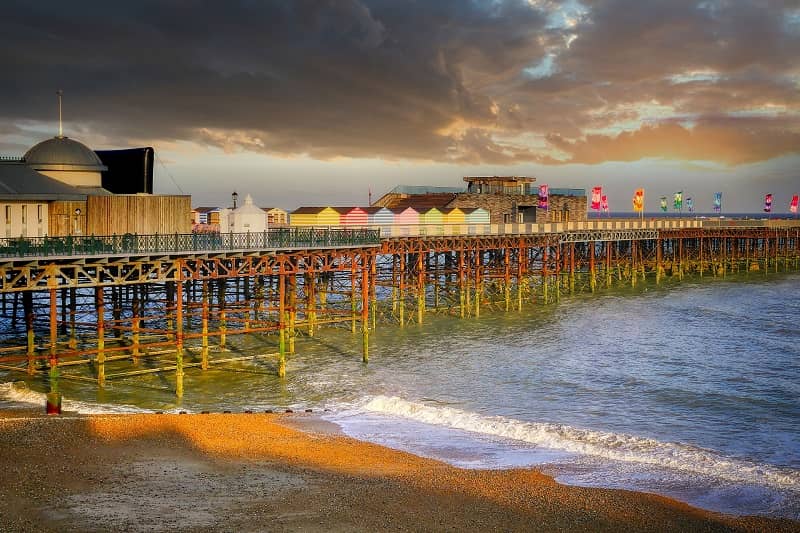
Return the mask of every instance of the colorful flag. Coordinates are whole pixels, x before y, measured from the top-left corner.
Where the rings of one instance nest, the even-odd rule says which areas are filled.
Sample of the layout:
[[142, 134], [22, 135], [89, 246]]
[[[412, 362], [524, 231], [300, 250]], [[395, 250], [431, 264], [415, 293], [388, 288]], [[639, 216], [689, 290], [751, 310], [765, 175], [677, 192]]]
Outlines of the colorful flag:
[[683, 201], [682, 198], [682, 191], [681, 191], [674, 193], [674, 209], [677, 210], [682, 210]]
[[713, 208], [715, 212], [721, 212], [721, 206], [722, 192], [715, 192], [714, 195], [714, 199]]
[[608, 204], [607, 197], [606, 195], [602, 195], [601, 198], [601, 208], [603, 212], [607, 213], [609, 212], [609, 208]]
[[694, 211], [693, 204], [693, 200], [691, 197], [687, 197], [686, 200], [686, 205], [689, 212], [693, 212]]
[[660, 199], [660, 207], [663, 212], [666, 212], [667, 210], [667, 197], [663, 196]]
[[599, 211], [601, 205], [602, 187], [598, 186], [594, 186], [592, 190], [591, 210]]
[[644, 189], [636, 189], [633, 199], [633, 208], [635, 212], [643, 212], [644, 206]]
[[792, 198], [790, 205], [790, 212], [795, 213], [795, 215], [798, 211], [798, 195], [794, 195]]
[[542, 209], [547, 209], [548, 207], [549, 188], [548, 185], [540, 185], [538, 189], [538, 207]]
[[772, 206], [772, 194], [766, 194], [765, 197], [764, 202], [764, 206], [763, 210], [768, 213], [771, 212]]

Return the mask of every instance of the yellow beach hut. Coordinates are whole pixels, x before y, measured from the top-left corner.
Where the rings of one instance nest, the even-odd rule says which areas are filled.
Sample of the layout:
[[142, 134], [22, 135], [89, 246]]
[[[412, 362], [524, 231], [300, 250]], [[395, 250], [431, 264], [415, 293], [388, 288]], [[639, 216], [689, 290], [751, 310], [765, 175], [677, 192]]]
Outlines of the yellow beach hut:
[[443, 215], [441, 210], [435, 207], [425, 210], [420, 210], [419, 219], [419, 224], [430, 225], [441, 225], [443, 222]]
[[290, 226], [338, 226], [340, 223], [340, 215], [338, 211], [331, 207], [301, 207], [290, 213]]
[[441, 210], [444, 224], [465, 224], [465, 213], [459, 208], [445, 208]]

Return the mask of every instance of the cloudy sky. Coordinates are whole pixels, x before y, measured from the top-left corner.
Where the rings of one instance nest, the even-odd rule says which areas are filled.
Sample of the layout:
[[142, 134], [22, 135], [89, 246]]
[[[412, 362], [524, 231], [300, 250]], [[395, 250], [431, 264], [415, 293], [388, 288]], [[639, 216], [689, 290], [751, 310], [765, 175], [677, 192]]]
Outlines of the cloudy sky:
[[64, 91], [65, 134], [96, 149], [150, 145], [157, 151], [156, 186], [159, 193], [192, 193], [194, 205], [226, 205], [234, 189], [264, 205], [366, 204], [370, 187], [374, 199], [398, 184], [460, 186], [464, 175], [531, 175], [553, 187], [605, 187], [613, 211], [629, 211], [634, 188], [645, 187], [647, 210], [657, 210], [658, 198], [680, 190], [694, 198], [698, 210], [709, 210], [714, 190], [723, 192], [726, 211], [760, 211], [764, 193], [774, 193], [776, 212], [787, 212], [790, 196], [800, 191], [800, 0], [565, 0], [470, 0], [273, 0], [89, 2], [5, 0], [0, 18], [0, 153], [15, 156], [57, 131], [56, 88]]

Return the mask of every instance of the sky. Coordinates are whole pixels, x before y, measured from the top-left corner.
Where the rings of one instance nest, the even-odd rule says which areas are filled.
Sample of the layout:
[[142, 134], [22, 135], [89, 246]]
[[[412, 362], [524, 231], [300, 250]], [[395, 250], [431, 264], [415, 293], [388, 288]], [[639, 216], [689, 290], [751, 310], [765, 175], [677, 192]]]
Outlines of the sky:
[[634, 189], [645, 188], [646, 211], [657, 211], [660, 198], [680, 190], [694, 201], [697, 211], [710, 211], [714, 192], [722, 191], [724, 212], [760, 212], [766, 192], [774, 195], [774, 212], [787, 212], [791, 195], [800, 193], [800, 0], [563, 0], [417, 0], [232, 0], [212, 2], [138, 0], [134, 2], [4, 0], [0, 20], [0, 154], [21, 155], [32, 145], [58, 133], [56, 89], [63, 90], [64, 134], [96, 149], [153, 146], [156, 151], [155, 192], [193, 195], [192, 205], [229, 206], [232, 192], [251, 194], [258, 205], [293, 209], [301, 205], [365, 205], [398, 185], [464, 186], [463, 175], [527, 175], [552, 188], [603, 186], [612, 211], [630, 211]]

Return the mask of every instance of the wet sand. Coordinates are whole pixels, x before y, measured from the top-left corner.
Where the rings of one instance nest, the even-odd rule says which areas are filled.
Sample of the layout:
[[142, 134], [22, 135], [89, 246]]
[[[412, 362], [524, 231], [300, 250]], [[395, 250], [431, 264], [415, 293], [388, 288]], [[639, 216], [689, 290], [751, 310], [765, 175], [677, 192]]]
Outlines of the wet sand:
[[437, 461], [346, 438], [332, 426], [309, 415], [217, 414], [69, 415], [47, 417], [28, 411], [1, 411], [0, 420], [0, 531], [588, 531], [800, 531], [800, 522], [752, 517], [733, 517], [700, 510], [664, 497], [621, 490], [568, 487], [532, 469], [493, 471], [459, 469]]

